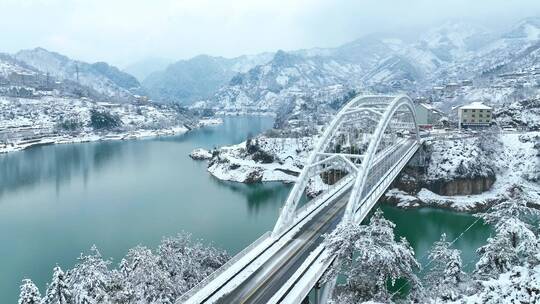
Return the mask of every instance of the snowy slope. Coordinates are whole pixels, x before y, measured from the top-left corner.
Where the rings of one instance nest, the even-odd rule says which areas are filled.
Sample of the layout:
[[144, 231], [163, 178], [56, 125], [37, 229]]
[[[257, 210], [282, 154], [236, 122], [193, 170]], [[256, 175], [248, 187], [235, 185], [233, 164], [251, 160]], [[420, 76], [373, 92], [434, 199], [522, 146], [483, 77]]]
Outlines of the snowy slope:
[[38, 48], [30, 50], [22, 50], [15, 55], [15, 58], [22, 61], [38, 70], [44, 74], [48, 74], [60, 80], [66, 80], [78, 83], [88, 87], [116, 101], [129, 101], [134, 100], [133, 94], [140, 90], [140, 85], [134, 77], [119, 70], [103, 62], [92, 64], [74, 60], [57, 53], [48, 51], [42, 48]]

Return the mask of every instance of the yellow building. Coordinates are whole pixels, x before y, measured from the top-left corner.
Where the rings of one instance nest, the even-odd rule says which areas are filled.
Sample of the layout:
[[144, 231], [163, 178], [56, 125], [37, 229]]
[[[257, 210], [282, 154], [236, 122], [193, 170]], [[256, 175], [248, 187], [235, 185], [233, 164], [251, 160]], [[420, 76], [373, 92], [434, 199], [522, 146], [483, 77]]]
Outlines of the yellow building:
[[460, 107], [458, 111], [458, 116], [460, 127], [485, 127], [490, 125], [492, 121], [492, 108], [480, 102], [473, 102], [473, 103], [466, 105]]

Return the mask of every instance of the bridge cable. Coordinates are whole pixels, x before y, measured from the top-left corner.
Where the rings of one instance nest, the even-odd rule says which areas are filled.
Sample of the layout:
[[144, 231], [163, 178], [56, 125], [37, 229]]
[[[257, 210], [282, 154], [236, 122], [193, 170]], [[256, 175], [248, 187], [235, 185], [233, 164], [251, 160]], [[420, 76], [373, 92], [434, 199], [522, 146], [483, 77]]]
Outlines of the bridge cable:
[[[453, 246], [457, 240], [458, 240], [468, 231], [482, 219], [478, 216], [477, 219], [472, 223], [456, 237], [453, 241], [449, 243], [449, 246]], [[397, 294], [404, 288], [409, 284], [409, 281], [405, 281], [400, 287], [398, 290], [393, 293], [392, 292], [391, 298], [392, 298]], [[426, 265], [422, 267], [418, 274], [422, 273], [422, 272], [430, 266], [433, 261], [434, 260], [430, 260]], [[423, 260], [428, 257], [429, 253], [427, 253], [419, 260]], [[497, 204], [493, 204], [493, 205], [489, 207], [486, 211], [487, 212], [490, 208]], [[468, 262], [471, 263], [472, 261]]]

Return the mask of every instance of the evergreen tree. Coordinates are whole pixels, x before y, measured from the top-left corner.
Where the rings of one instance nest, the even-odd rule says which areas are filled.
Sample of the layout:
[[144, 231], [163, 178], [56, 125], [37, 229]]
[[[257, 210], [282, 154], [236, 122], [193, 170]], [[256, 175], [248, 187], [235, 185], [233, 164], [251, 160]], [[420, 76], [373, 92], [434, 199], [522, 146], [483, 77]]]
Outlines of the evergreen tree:
[[428, 255], [431, 267], [425, 278], [426, 285], [428, 290], [429, 296], [434, 299], [455, 300], [459, 294], [459, 284], [463, 281], [465, 273], [462, 270], [462, 262], [459, 250], [450, 248], [450, 243], [446, 239], [446, 235], [442, 234], [440, 240], [434, 243], [434, 244]]
[[189, 290], [199, 282], [223, 265], [229, 258], [225, 251], [216, 249], [210, 246], [206, 246], [199, 241], [192, 239], [190, 234], [185, 233], [181, 233], [173, 237], [168, 237], [163, 239], [158, 249], [159, 264], [163, 270], [167, 272], [176, 290], [176, 295], [180, 295]]
[[79, 263], [71, 270], [67, 274], [67, 281], [71, 291], [72, 291], [73, 302], [77, 304], [90, 303], [110, 303], [109, 294], [111, 279], [111, 274], [108, 268], [110, 261], [104, 261], [96, 246], [92, 246], [88, 255], [81, 254], [79, 258]]
[[140, 303], [173, 303], [176, 297], [174, 285], [172, 283], [169, 274], [161, 268], [158, 257], [152, 253], [150, 249], [142, 246], [138, 246], [130, 249], [125, 259], [126, 269], [129, 269], [128, 275], [126, 279], [133, 288], [134, 298], [135, 302]]
[[19, 297], [18, 304], [39, 304], [41, 301], [41, 296], [39, 291], [36, 285], [29, 279], [24, 279], [21, 286], [20, 287], [20, 293]]
[[53, 270], [53, 275], [52, 280], [47, 289], [46, 295], [43, 300], [43, 304], [65, 304], [70, 303], [71, 298], [71, 294], [68, 286], [66, 282], [66, 278], [64, 273], [60, 267], [56, 266]]
[[495, 235], [487, 239], [487, 244], [479, 248], [477, 251], [480, 257], [475, 270], [476, 275], [482, 278], [491, 277], [495, 277], [501, 273], [508, 271], [514, 266], [526, 263], [531, 264], [538, 264], [538, 240], [533, 231], [531, 223], [535, 222], [540, 216], [540, 211], [529, 207], [530, 200], [519, 185], [514, 185], [508, 189], [508, 193], [502, 201], [491, 208], [491, 212], [478, 215], [487, 223], [493, 225], [495, 229]]
[[396, 242], [393, 230], [395, 224], [384, 218], [381, 210], [377, 210], [371, 218], [369, 225], [344, 224], [327, 237], [327, 245], [334, 256], [343, 261], [343, 271], [347, 278], [347, 282], [345, 287], [346, 293], [350, 293], [357, 302], [373, 300], [383, 302], [391, 302], [391, 295], [388, 289], [388, 284], [393, 285], [401, 278], [408, 281], [412, 289], [412, 293], [416, 296], [421, 289], [421, 285], [414, 271], [420, 267], [414, 256], [413, 250], [404, 238]]

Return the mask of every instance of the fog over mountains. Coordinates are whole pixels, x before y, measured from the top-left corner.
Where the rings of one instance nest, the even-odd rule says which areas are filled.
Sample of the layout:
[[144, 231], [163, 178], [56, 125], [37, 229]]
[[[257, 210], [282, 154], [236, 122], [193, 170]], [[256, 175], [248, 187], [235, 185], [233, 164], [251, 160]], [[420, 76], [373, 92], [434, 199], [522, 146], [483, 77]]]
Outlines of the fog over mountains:
[[[104, 62], [86, 63], [40, 48], [24, 50], [12, 55], [4, 54], [0, 58], [0, 73], [7, 77], [12, 71], [41, 75], [40, 84], [23, 84], [32, 87], [38, 87], [42, 82], [57, 83], [61, 81], [90, 97], [121, 102], [136, 100], [137, 95], [147, 95], [154, 101], [167, 103], [171, 102], [202, 107], [211, 107], [225, 111], [266, 110], [275, 110], [292, 100], [302, 99], [311, 101], [332, 100], [352, 90], [359, 92], [392, 93], [404, 91], [412, 95], [425, 96], [433, 95], [432, 87], [465, 80], [474, 81], [476, 90], [458, 98], [487, 98], [501, 100], [515, 93], [515, 89], [505, 88], [505, 92], [496, 88], [486, 95], [481, 89], [491, 79], [505, 73], [512, 73], [539, 68], [540, 18], [532, 17], [521, 21], [505, 31], [496, 32], [484, 27], [464, 22], [448, 22], [427, 31], [414, 40], [388, 35], [369, 35], [335, 48], [314, 48], [287, 52], [281, 51], [227, 58], [202, 55], [186, 60], [181, 60], [165, 66], [167, 60], [157, 59], [144, 61], [130, 66], [123, 71]], [[140, 81], [127, 72], [136, 74]]]
[[[478, 25], [460, 22], [447, 22], [422, 34], [419, 39], [411, 42], [398, 37], [370, 35], [335, 48], [318, 48], [289, 52], [279, 51], [271, 55], [267, 54], [249, 56], [253, 60], [231, 59], [202, 56], [172, 64], [166, 70], [151, 74], [142, 82], [154, 100], [173, 101], [188, 104], [202, 100], [207, 105], [231, 110], [249, 107], [258, 108], [278, 107], [281, 103], [301, 95], [306, 97], [339, 95], [352, 89], [369, 92], [394, 92], [405, 91], [411, 94], [430, 89], [435, 86], [467, 79], [481, 82], [504, 72], [533, 68], [538, 64], [538, 54], [540, 26], [540, 19], [535, 17], [523, 20], [506, 31], [496, 32]], [[234, 69], [235, 64], [241, 64], [243, 69]]]

